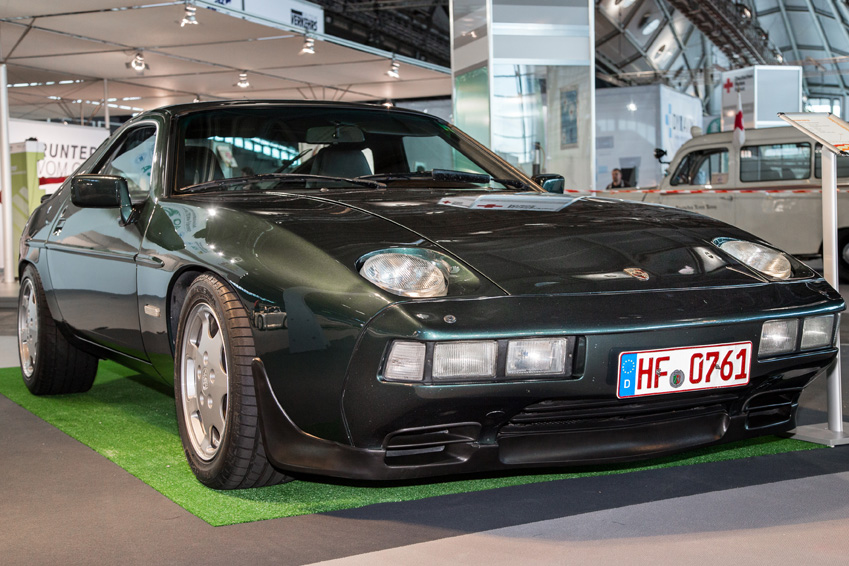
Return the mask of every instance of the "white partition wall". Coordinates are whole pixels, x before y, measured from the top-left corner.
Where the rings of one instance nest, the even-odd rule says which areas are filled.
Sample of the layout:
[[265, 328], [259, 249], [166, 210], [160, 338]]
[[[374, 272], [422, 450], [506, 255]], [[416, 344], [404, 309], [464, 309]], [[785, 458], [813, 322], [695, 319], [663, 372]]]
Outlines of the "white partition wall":
[[568, 188], [594, 189], [593, 163], [595, 159], [594, 94], [593, 4], [586, 0], [452, 0], [452, 60], [454, 112], [456, 124], [530, 175], [536, 171], [563, 174]]

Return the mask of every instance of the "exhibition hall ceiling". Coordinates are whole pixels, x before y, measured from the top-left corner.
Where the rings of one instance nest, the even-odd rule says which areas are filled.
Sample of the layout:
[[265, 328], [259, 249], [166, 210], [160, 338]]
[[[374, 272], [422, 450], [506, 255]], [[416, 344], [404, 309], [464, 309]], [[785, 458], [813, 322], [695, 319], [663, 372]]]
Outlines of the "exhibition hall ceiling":
[[[306, 41], [303, 34], [197, 7], [197, 25], [180, 26], [187, 6], [183, 1], [134, 6], [127, 0], [75, 0], [69, 3], [52, 0], [0, 0], [0, 58], [7, 61], [11, 117], [35, 119], [102, 118], [104, 91], [110, 100], [111, 115], [122, 115], [169, 104], [206, 100], [249, 98], [317, 99], [351, 101], [375, 101], [450, 95], [450, 76], [447, 69], [400, 58], [399, 79], [388, 76], [391, 54], [362, 50], [316, 38], [314, 54], [300, 54]], [[143, 55], [145, 68], [140, 74], [128, 65], [139, 52]], [[247, 88], [238, 87], [241, 72], [246, 72]]]

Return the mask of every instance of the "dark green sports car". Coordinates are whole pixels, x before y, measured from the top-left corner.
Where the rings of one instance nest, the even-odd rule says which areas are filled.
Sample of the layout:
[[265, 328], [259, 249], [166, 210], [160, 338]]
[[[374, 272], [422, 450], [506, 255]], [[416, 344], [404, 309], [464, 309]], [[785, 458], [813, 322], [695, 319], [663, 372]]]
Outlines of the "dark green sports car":
[[106, 358], [174, 384], [179, 431], [188, 461], [201, 483], [223, 489], [269, 485], [298, 472], [367, 479], [401, 479], [487, 470], [624, 461], [791, 429], [801, 389], [834, 362], [841, 297], [812, 269], [748, 233], [704, 216], [674, 209], [563, 192], [561, 176], [528, 177], [449, 124], [425, 114], [356, 104], [244, 101], [176, 106], [143, 113], [123, 126], [32, 214], [20, 243], [20, 302], [18, 328], [23, 381], [35, 395], [81, 392], [91, 388], [99, 359]]

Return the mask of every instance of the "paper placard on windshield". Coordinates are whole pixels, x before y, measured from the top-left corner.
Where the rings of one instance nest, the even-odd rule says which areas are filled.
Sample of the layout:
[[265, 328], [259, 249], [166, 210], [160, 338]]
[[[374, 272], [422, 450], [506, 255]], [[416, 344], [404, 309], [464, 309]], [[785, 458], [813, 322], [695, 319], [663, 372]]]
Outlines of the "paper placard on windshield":
[[490, 210], [518, 210], [555, 212], [563, 209], [583, 197], [576, 197], [551, 194], [515, 194], [511, 195], [487, 195], [475, 197], [460, 196], [443, 198], [439, 204], [464, 208]]
[[837, 154], [849, 156], [849, 123], [830, 113], [811, 113], [807, 112], [797, 113], [781, 113], [777, 115], [783, 120], [816, 140]]

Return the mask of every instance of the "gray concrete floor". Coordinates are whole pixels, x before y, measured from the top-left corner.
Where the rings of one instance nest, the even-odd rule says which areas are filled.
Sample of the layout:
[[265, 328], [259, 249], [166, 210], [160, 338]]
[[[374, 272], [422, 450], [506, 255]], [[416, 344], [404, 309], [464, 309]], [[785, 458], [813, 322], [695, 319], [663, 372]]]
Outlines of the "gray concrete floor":
[[[393, 504], [377, 505], [362, 509], [213, 528], [81, 444], [0, 395], [0, 564], [168, 564], [198, 562], [205, 564], [397, 564], [401, 565], [472, 564], [651, 564], [700, 565], [713, 560], [758, 564], [841, 564], [849, 560], [849, 447], [580, 480], [573, 480]], [[826, 421], [826, 380], [820, 378], [803, 394], [799, 417], [804, 424]], [[0, 309], [0, 367], [17, 365], [13, 311]], [[849, 353], [849, 331], [845, 323], [840, 339]], [[849, 377], [849, 359], [843, 358], [844, 375]]]

